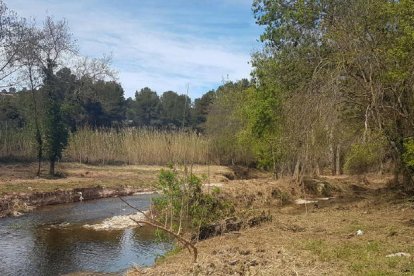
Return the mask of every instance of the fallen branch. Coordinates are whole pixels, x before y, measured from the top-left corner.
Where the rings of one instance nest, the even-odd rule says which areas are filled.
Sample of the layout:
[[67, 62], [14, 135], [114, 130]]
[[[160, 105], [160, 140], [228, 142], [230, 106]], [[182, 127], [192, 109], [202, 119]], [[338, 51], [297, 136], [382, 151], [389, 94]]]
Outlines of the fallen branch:
[[145, 224], [164, 231], [173, 236], [179, 241], [183, 243], [185, 247], [192, 250], [194, 259], [194, 263], [198, 262], [197, 261], [198, 251], [196, 247], [191, 242], [187, 240], [170, 230], [158, 224], [153, 223], [148, 221], [136, 220], [132, 218], [129, 218], [135, 222], [135, 223], [140, 224]]
[[185, 246], [190, 252], [192, 251], [194, 259], [194, 263], [198, 262], [197, 261], [198, 251], [196, 247], [190, 242], [171, 230], [166, 228], [167, 227], [162, 226], [162, 224], [156, 220], [152, 218], [138, 208], [132, 205], [124, 199], [121, 197], [118, 198], [130, 207], [142, 214], [147, 220], [136, 220], [130, 217], [130, 219], [139, 225], [141, 224], [145, 224], [160, 230], [164, 231], [173, 236]]
[[135, 210], [142, 214], [147, 220], [151, 221], [156, 224], [161, 225], [158, 221], [154, 220], [153, 218], [149, 216], [144, 212], [138, 208], [132, 205], [124, 199], [121, 197], [118, 198], [130, 207]]

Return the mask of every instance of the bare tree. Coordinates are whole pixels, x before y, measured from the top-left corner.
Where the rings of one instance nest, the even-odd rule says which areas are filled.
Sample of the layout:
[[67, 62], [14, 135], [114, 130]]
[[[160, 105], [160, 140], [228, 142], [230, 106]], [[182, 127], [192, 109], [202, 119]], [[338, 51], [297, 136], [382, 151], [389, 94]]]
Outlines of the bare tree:
[[12, 86], [14, 83], [13, 78], [15, 73], [19, 70], [19, 66], [16, 63], [17, 58], [22, 45], [22, 41], [25, 34], [25, 19], [19, 18], [15, 12], [8, 9], [4, 2], [0, 0], [0, 78], [1, 86], [4, 87]]

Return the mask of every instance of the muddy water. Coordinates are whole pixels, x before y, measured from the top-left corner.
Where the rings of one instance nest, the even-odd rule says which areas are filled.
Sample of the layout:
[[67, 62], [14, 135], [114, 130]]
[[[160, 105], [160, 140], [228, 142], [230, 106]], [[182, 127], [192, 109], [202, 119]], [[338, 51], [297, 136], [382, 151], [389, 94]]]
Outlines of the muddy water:
[[[18, 218], [8, 218], [0, 219], [0, 275], [59, 275], [74, 272], [84, 271], [93, 272], [122, 272], [134, 265], [147, 266], [153, 264], [156, 257], [163, 254], [172, 247], [168, 242], [157, 242], [153, 230], [146, 227], [108, 231], [97, 231], [83, 227], [83, 225], [96, 223], [113, 216], [131, 214], [135, 211], [116, 198], [98, 200], [44, 207]], [[141, 209], [148, 209], [152, 195], [140, 195], [129, 197], [125, 197], [131, 204]]]

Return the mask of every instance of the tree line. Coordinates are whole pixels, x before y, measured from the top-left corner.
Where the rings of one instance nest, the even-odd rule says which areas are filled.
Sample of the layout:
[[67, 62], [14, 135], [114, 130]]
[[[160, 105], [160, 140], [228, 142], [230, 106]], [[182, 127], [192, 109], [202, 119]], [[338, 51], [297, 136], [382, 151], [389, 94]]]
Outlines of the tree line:
[[[395, 183], [403, 183], [405, 187], [412, 187], [414, 170], [414, 18], [412, 14], [414, 3], [409, 0], [392, 1], [288, 0], [255, 0], [252, 7], [256, 23], [265, 29], [261, 37], [262, 49], [252, 55], [251, 79], [225, 83], [192, 102], [189, 97], [168, 91], [160, 95], [146, 87], [136, 92], [135, 98], [125, 99], [122, 88], [113, 77], [108, 60], [82, 58], [76, 66], [62, 66], [59, 62], [62, 56], [74, 52], [66, 23], [46, 20], [44, 27], [35, 38], [41, 46], [34, 48], [41, 53], [33, 58], [29, 47], [21, 47], [32, 35], [25, 36], [17, 35], [17, 41], [2, 49], [2, 62], [0, 80], [9, 79], [16, 71], [23, 70], [28, 89], [15, 93], [16, 97], [2, 97], [2, 122], [9, 121], [17, 127], [32, 125], [40, 148], [50, 148], [49, 137], [58, 137], [57, 133], [48, 131], [48, 126], [62, 126], [61, 133], [86, 125], [94, 127], [123, 126], [145, 126], [170, 129], [189, 128], [203, 132], [210, 141], [209, 149], [220, 164], [243, 164], [273, 171], [276, 177], [290, 175], [300, 182], [305, 175], [377, 172], [394, 172]], [[49, 29], [58, 28], [64, 35], [62, 54], [48, 54]], [[8, 14], [3, 4], [1, 12]], [[63, 136], [53, 141], [65, 141]], [[12, 34], [15, 27], [12, 23], [10, 27]], [[27, 45], [38, 45], [31, 40]]]
[[[116, 81], [94, 80], [86, 76], [79, 78], [66, 66], [56, 72], [56, 85], [60, 89], [56, 93], [59, 98], [62, 119], [69, 131], [73, 132], [80, 128], [88, 127], [93, 128], [110, 128], [139, 127], [176, 130], [182, 128], [193, 129], [203, 133], [208, 112], [208, 107], [212, 103], [215, 91], [211, 91], [193, 101], [186, 95], [171, 91], [166, 91], [160, 95], [146, 86], [135, 93], [135, 97], [125, 99], [123, 87]], [[32, 122], [34, 112], [31, 91], [26, 88], [18, 90], [12, 87], [7, 90], [3, 89], [0, 93], [0, 124], [16, 128], [23, 128], [29, 126]], [[40, 87], [35, 93], [40, 104], [49, 97], [44, 87]], [[45, 112], [42, 108], [39, 113]]]
[[292, 175], [299, 181], [306, 175], [326, 173], [339, 174], [344, 172], [355, 173], [393, 171], [395, 183], [403, 183], [405, 187], [412, 187], [414, 170], [414, 20], [413, 14], [414, 2], [409, 0], [392, 1], [386, 0], [371, 1], [355, 0], [346, 1], [330, 0], [291, 1], [287, 0], [254, 0], [253, 10], [257, 25], [265, 27], [260, 39], [264, 48], [252, 55], [253, 70], [251, 83], [230, 84], [217, 96], [207, 120], [208, 129], [220, 150], [225, 150], [227, 162], [244, 162], [272, 170], [276, 176]]

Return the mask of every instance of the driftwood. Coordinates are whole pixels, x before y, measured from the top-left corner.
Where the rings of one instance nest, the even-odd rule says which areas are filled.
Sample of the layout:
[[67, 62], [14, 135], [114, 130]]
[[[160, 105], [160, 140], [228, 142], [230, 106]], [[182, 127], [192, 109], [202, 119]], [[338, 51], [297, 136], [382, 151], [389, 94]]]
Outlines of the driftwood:
[[146, 213], [127, 202], [126, 200], [120, 197], [118, 198], [130, 207], [142, 214], [147, 220], [136, 220], [132, 218], [129, 218], [133, 221], [139, 225], [141, 224], [145, 224], [155, 228], [163, 231], [171, 235], [184, 245], [189, 251], [193, 253], [194, 263], [197, 263], [198, 251], [197, 249], [192, 242], [180, 236], [180, 235], [165, 227], [159, 222], [153, 218], [147, 215]]

